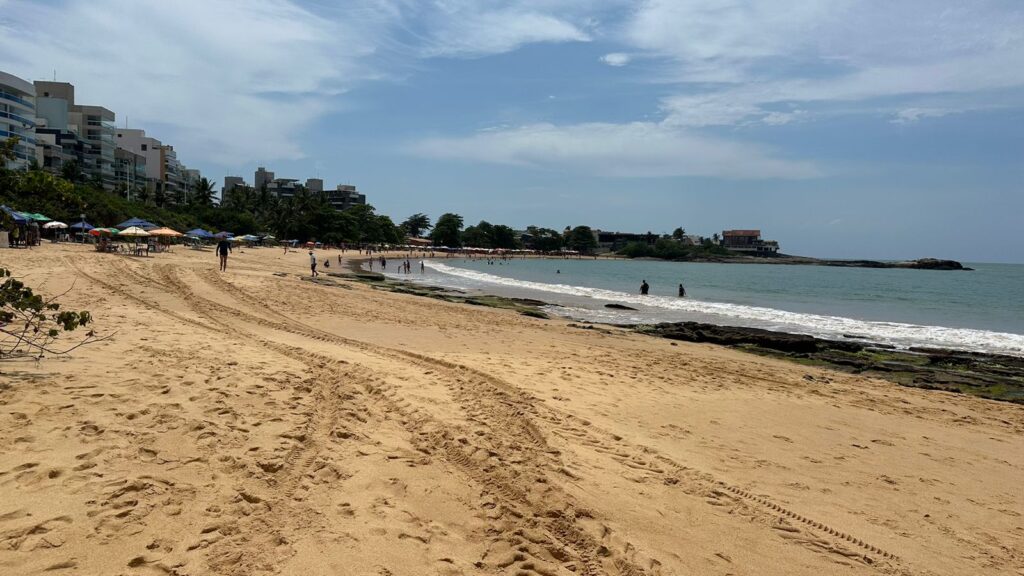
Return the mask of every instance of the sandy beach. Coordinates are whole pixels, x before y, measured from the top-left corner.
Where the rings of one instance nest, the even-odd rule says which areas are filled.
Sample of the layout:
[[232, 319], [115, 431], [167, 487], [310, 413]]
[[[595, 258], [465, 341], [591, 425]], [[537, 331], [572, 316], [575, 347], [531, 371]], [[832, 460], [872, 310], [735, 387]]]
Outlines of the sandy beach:
[[343, 575], [772, 575], [877, 574], [1024, 575], [1024, 407], [832, 372], [708, 345], [676, 343], [611, 328], [584, 330], [553, 320], [381, 291], [331, 275], [310, 283], [307, 253], [268, 248], [236, 250], [222, 274], [213, 252], [184, 249], [143, 259], [96, 253], [90, 247], [45, 244], [34, 250], [0, 250], [0, 263], [47, 295], [73, 288], [61, 302], [93, 313], [96, 332], [114, 337], [61, 358], [0, 363], [0, 574]]

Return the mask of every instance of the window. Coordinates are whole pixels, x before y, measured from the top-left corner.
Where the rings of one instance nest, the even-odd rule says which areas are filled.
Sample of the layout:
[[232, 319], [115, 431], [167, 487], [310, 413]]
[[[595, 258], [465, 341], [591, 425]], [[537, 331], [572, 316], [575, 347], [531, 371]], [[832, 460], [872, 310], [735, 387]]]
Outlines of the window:
[[141, 150], [143, 151], [147, 151], [147, 144], [142, 144], [141, 146]]

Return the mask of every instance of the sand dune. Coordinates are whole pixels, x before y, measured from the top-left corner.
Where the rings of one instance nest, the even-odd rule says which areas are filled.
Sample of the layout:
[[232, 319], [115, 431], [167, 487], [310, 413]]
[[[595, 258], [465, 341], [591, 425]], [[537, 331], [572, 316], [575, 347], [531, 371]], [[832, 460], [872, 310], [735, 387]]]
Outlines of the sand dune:
[[214, 253], [183, 250], [146, 259], [97, 254], [81, 247], [48, 245], [32, 251], [4, 250], [0, 262], [51, 294], [75, 285], [64, 303], [93, 311], [100, 333], [117, 331], [112, 339], [60, 358], [0, 365], [0, 574], [304, 574], [403, 575], [442, 574], [570, 575], [779, 574], [1024, 574], [1024, 408], [813, 369], [718, 348], [643, 337], [616, 330], [580, 330], [563, 322], [385, 292], [330, 276], [318, 284], [302, 280], [307, 255], [268, 249], [235, 251], [227, 273], [218, 273]]

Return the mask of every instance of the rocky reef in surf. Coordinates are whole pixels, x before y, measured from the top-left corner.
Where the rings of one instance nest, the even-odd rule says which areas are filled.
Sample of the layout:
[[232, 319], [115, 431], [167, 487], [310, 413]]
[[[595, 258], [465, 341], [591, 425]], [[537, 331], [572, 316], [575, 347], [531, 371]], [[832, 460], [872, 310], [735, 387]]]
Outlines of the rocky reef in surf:
[[869, 342], [856, 335], [847, 335], [845, 340], [831, 340], [805, 335], [751, 328], [715, 325], [693, 322], [634, 326], [636, 332], [681, 341], [710, 343], [729, 346], [763, 355], [783, 358], [805, 364], [830, 368], [846, 372], [877, 377], [908, 386], [969, 394], [991, 399], [1024, 403], [1024, 357], [936, 348], [913, 348], [902, 350], [889, 345]]

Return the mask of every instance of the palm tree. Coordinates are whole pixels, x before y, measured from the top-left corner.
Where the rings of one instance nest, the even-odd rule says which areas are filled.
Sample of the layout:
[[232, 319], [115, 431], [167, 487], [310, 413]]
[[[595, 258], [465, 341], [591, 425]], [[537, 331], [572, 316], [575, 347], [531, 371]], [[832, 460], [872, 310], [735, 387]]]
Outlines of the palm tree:
[[215, 183], [205, 177], [200, 177], [195, 183], [195, 193], [193, 200], [197, 205], [208, 206], [212, 204], [213, 196], [215, 189]]

